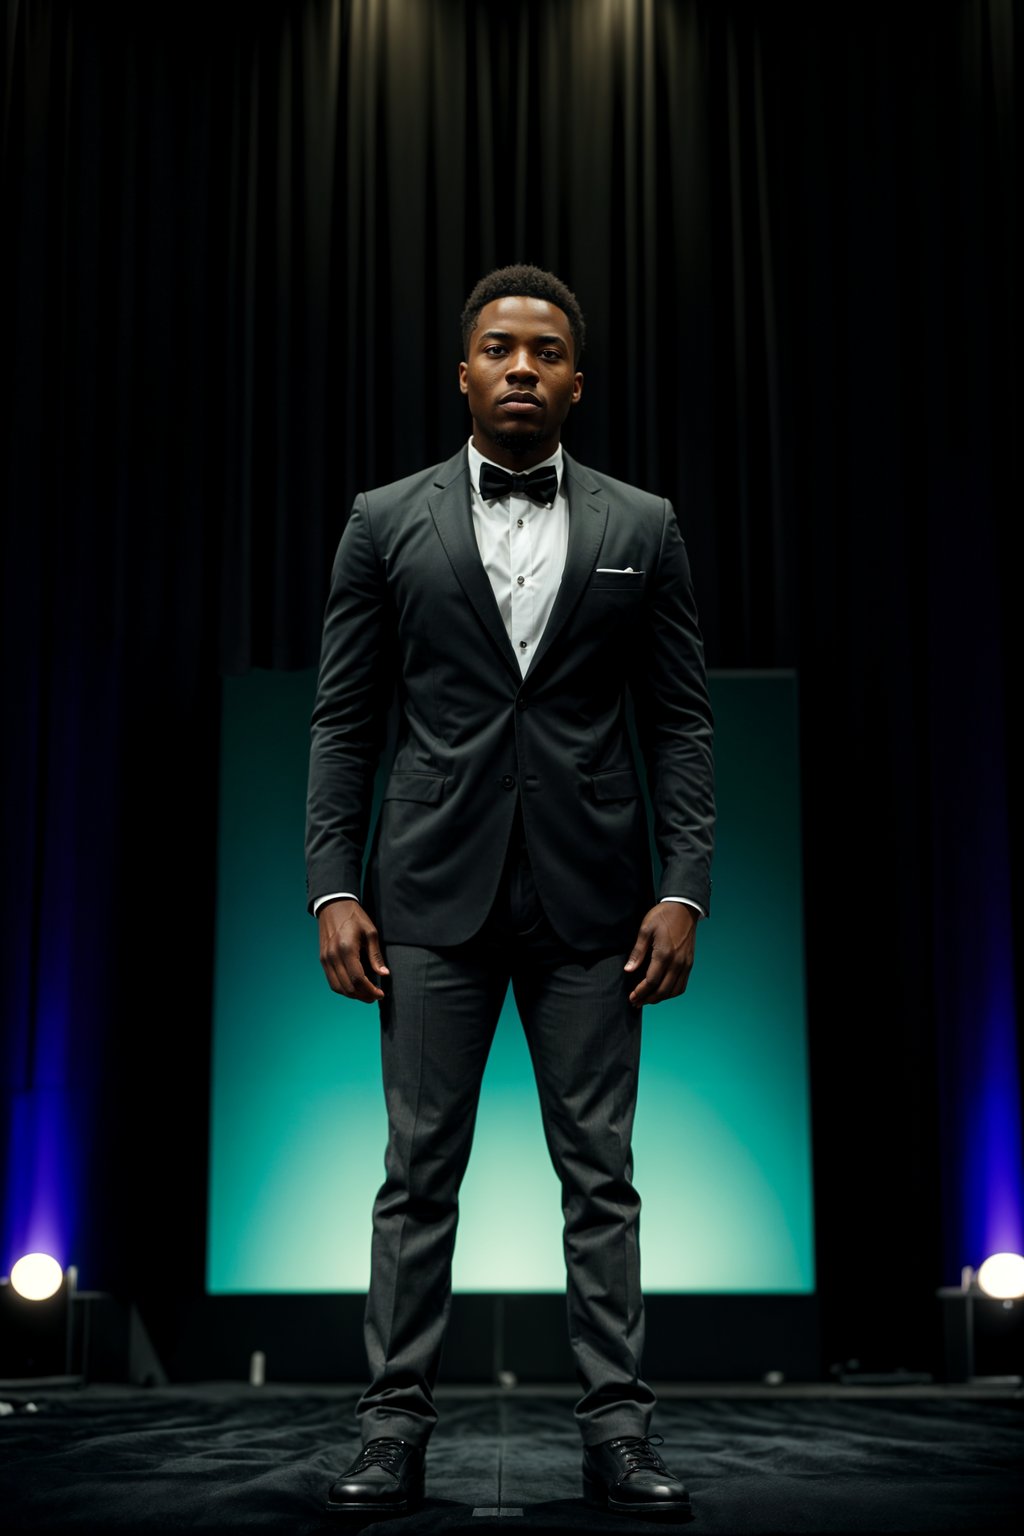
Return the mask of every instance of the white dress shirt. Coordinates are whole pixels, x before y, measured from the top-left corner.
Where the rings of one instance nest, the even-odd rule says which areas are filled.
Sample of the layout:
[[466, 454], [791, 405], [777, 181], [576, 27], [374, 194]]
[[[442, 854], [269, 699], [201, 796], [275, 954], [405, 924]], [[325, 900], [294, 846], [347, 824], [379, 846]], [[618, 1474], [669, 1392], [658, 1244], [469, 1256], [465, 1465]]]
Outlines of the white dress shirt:
[[[558, 592], [568, 546], [569, 510], [564, 482], [561, 444], [547, 460], [530, 468], [555, 467], [559, 485], [553, 502], [545, 506], [513, 491], [503, 497], [485, 501], [479, 491], [480, 469], [485, 460], [470, 438], [468, 449], [472, 512], [477, 547], [503, 621], [524, 675], [551, 613]], [[340, 892], [318, 898], [314, 905], [315, 914], [325, 902], [345, 897], [358, 900], [354, 893]], [[704, 914], [699, 905], [685, 898], [669, 896], [659, 899], [679, 901]]]
[[549, 459], [531, 468], [554, 467], [558, 475], [558, 488], [554, 501], [544, 506], [514, 491], [501, 498], [485, 501], [479, 491], [480, 470], [485, 460], [470, 439], [468, 453], [474, 528], [478, 550], [521, 670], [525, 674], [551, 612], [559, 588], [568, 545], [568, 501], [563, 482], [561, 444]]

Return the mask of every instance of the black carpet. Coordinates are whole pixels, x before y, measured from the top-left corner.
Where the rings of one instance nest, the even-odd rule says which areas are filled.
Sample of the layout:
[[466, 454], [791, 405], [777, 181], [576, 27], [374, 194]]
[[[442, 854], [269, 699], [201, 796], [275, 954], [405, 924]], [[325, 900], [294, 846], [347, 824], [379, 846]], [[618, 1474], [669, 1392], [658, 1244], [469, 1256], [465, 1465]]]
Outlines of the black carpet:
[[[178, 1532], [286, 1532], [298, 1536], [349, 1528], [322, 1510], [327, 1485], [358, 1448], [353, 1390], [298, 1385], [253, 1387], [219, 1383], [159, 1388], [24, 1385], [0, 1384], [0, 1528], [13, 1533], [70, 1532], [85, 1536]], [[984, 1532], [1024, 1531], [1024, 1393], [943, 1389], [709, 1389], [663, 1392], [654, 1429], [664, 1437], [664, 1460], [687, 1482], [693, 1503], [688, 1531], [758, 1536], [769, 1533]], [[579, 1481], [579, 1441], [571, 1415], [572, 1391], [516, 1389], [507, 1393], [450, 1389], [439, 1397], [441, 1420], [428, 1452], [427, 1505], [413, 1516], [359, 1526], [370, 1536], [451, 1532], [651, 1531], [651, 1524], [592, 1511], [583, 1504]], [[659, 1521], [659, 1531], [682, 1529]]]

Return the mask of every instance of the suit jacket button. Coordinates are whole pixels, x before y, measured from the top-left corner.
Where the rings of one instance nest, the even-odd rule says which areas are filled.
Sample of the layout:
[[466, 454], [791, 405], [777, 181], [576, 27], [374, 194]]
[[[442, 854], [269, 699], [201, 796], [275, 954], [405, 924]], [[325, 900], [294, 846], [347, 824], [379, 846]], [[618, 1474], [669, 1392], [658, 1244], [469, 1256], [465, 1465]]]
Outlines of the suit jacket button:
[[510, 775], [504, 775], [500, 781], [501, 785], [504, 789], [509, 790], [515, 787], [515, 778]]
[[517, 709], [522, 710], [527, 707], [527, 698], [523, 695], [519, 695], [516, 700], [516, 705]]

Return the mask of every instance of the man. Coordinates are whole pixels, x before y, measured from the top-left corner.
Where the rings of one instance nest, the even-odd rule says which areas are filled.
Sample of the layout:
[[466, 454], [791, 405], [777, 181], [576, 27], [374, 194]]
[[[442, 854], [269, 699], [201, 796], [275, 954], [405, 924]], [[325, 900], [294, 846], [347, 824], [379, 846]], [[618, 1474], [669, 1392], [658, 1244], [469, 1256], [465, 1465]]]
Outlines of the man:
[[[311, 737], [306, 839], [309, 907], [318, 917], [321, 964], [334, 991], [380, 1007], [383, 1079], [389, 1122], [385, 1180], [375, 1200], [365, 1339], [371, 1379], [357, 1406], [364, 1450], [330, 1488], [329, 1511], [408, 1512], [423, 1499], [426, 1446], [437, 1419], [433, 1395], [448, 1313], [460, 1183], [468, 1162], [482, 1071], [510, 981], [531, 1052], [549, 1151], [562, 1185], [569, 1334], [582, 1392], [574, 1410], [582, 1441], [586, 1499], [620, 1513], [660, 1515], [688, 1508], [687, 1490], [662, 1462], [648, 1434], [656, 1397], [640, 1375], [643, 1321], [631, 1140], [643, 1008], [682, 993], [693, 963], [697, 918], [708, 911], [714, 823], [713, 724], [687, 555], [670, 502], [579, 466], [560, 445], [562, 423], [581, 397], [584, 320], [575, 296], [557, 276], [529, 265], [494, 270], [476, 285], [463, 310], [459, 381], [472, 421], [472, 438], [446, 463], [356, 497], [339, 545], [326, 610]], [[398, 731], [363, 883], [374, 783], [394, 698]], [[661, 878], [654, 890], [647, 815], [629, 722], [630, 707], [646, 771]]]

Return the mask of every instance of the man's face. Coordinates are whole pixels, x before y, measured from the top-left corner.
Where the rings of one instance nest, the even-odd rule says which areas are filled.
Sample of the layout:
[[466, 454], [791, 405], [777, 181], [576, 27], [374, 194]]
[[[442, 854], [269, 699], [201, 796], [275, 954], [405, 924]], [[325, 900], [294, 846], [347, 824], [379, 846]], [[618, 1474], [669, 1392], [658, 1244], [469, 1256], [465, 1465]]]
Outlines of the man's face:
[[492, 301], [482, 308], [470, 338], [467, 359], [459, 365], [460, 389], [467, 399], [474, 426], [473, 439], [477, 448], [486, 456], [510, 469], [524, 469], [550, 456], [558, 444], [561, 426], [571, 406], [581, 398], [583, 375], [575, 371], [573, 341], [567, 317], [561, 308], [545, 300], [523, 296], [507, 296]]

